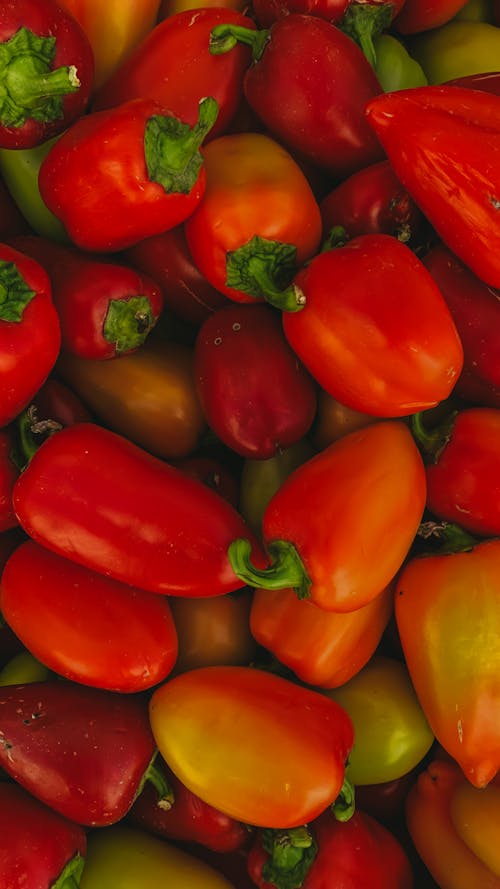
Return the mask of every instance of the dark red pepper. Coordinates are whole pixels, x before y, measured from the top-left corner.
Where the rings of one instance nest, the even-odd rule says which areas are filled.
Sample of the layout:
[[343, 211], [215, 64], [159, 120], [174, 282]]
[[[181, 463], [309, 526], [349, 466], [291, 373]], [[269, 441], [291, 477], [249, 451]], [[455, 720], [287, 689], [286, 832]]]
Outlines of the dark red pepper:
[[341, 179], [383, 157], [383, 151], [364, 117], [364, 105], [382, 90], [371, 66], [356, 43], [333, 24], [311, 15], [291, 14], [278, 20], [267, 30], [255, 31], [226, 24], [213, 28], [210, 47], [213, 53], [222, 54], [230, 50], [240, 41], [252, 47], [253, 63], [247, 70], [244, 81], [244, 93], [249, 104], [271, 133], [291, 151], [299, 152], [336, 178]]
[[258, 889], [325, 889], [412, 889], [414, 881], [409, 859], [401, 844], [390, 830], [361, 810], [356, 810], [348, 821], [340, 821], [329, 810], [305, 827], [290, 831], [259, 831], [248, 857], [248, 870]]
[[179, 841], [198, 844], [215, 852], [232, 852], [243, 847], [250, 837], [250, 828], [206, 803], [184, 785], [174, 774], [160, 756], [156, 766], [162, 771], [173, 796], [173, 803], [170, 808], [157, 806], [158, 794], [153, 785], [147, 784], [135, 802], [127, 816], [127, 820], [150, 833]]
[[[106, 826], [121, 820], [131, 807], [146, 778], [156, 779], [152, 764], [156, 750], [148, 719], [147, 703], [142, 696], [113, 693], [57, 679], [0, 688], [0, 766], [16, 781], [36, 798], [67, 818], [85, 826]], [[159, 795], [168, 795], [168, 789], [164, 786]]]
[[0, 364], [2, 369], [0, 376], [0, 427], [7, 425], [25, 408], [49, 375], [58, 357], [61, 337], [59, 319], [52, 300], [50, 280], [46, 272], [38, 262], [7, 245], [0, 243], [0, 293], [2, 297], [0, 307]]
[[284, 337], [279, 313], [267, 305], [240, 305], [232, 304], [219, 310], [204, 322], [199, 331], [196, 342], [194, 374], [201, 403], [207, 422], [219, 439], [243, 457], [255, 459], [265, 459], [290, 446], [307, 434], [316, 413], [316, 385], [295, 354]]
[[83, 249], [96, 252], [115, 252], [129, 247], [142, 240], [180, 224], [191, 214], [201, 198], [205, 187], [205, 172], [200, 147], [217, 116], [217, 103], [210, 96], [200, 101], [198, 121], [192, 128], [149, 97], [134, 99], [113, 108], [85, 115], [72, 125], [53, 145], [42, 162], [39, 173], [40, 193], [46, 205], [64, 224], [74, 244]]
[[19, 250], [37, 260], [47, 272], [51, 281], [53, 301], [61, 323], [62, 348], [78, 357], [90, 359], [107, 359], [135, 351], [145, 340], [157, 321], [163, 308], [162, 292], [156, 282], [120, 262], [106, 261], [90, 256], [75, 248], [60, 244], [43, 237], [32, 235], [12, 239], [10, 243]]
[[37, 800], [17, 784], [1, 781], [0, 786], [0, 831], [2, 839], [0, 855], [0, 883], [4, 889], [20, 889], [25, 886], [31, 889], [73, 889], [79, 885], [79, 879], [84, 868], [86, 849], [86, 833], [82, 827], [68, 820]]
[[242, 45], [223, 59], [214, 59], [209, 50], [210, 31], [217, 25], [226, 22], [236, 26], [254, 29], [253, 19], [234, 9], [211, 7], [184, 10], [170, 15], [154, 27], [101, 88], [94, 98], [92, 108], [98, 110], [116, 106], [131, 99], [145, 96], [154, 100], [190, 125], [194, 125], [198, 117], [198, 104], [204, 96], [212, 96], [220, 107], [217, 120], [208, 135], [209, 139], [226, 131], [239, 106], [243, 92], [243, 77], [250, 60], [250, 51]]
[[80, 422], [88, 422], [92, 420], [92, 416], [77, 395], [64, 383], [51, 374], [37, 393], [33, 401], [35, 409], [35, 420], [51, 420], [62, 426], [68, 426]]
[[17, 526], [18, 524], [14, 511], [12, 501], [12, 492], [19, 473], [19, 469], [16, 465], [14, 458], [15, 439], [11, 428], [0, 429], [0, 533]]
[[[234, 574], [227, 553], [229, 545], [236, 537], [249, 537], [249, 528], [236, 510], [222, 497], [202, 483], [143, 450], [124, 437], [91, 422], [65, 428], [49, 437], [36, 452], [16, 483], [13, 499], [17, 517], [25, 531], [37, 542], [59, 554], [115, 579], [157, 593], [195, 597], [219, 595], [245, 586]], [[256, 539], [252, 536], [256, 557], [263, 565], [263, 557]]]
[[468, 0], [405, 0], [403, 8], [399, 13], [394, 23], [394, 27], [402, 34], [409, 34], [418, 33], [436, 28], [451, 20], [466, 4]]
[[0, 9], [0, 43], [2, 50], [0, 64], [0, 147], [16, 149], [33, 147], [60, 133], [85, 111], [93, 84], [94, 58], [89, 40], [77, 21], [54, 0], [3, 0]]

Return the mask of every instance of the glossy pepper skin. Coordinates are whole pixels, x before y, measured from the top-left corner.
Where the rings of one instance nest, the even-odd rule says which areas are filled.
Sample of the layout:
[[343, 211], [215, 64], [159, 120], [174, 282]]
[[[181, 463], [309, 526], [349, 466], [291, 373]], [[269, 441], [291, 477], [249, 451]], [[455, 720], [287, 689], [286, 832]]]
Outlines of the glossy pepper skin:
[[0, 307], [0, 427], [7, 425], [25, 408], [49, 375], [58, 357], [61, 339], [60, 322], [52, 300], [50, 278], [39, 263], [15, 249], [5, 244], [0, 244], [0, 282], [4, 298]]
[[1, 781], [0, 786], [0, 827], [2, 838], [0, 854], [0, 879], [5, 889], [21, 889], [25, 886], [35, 889], [69, 889], [76, 886], [83, 869], [87, 845], [85, 832], [82, 827], [64, 818], [37, 800], [17, 784]]
[[331, 23], [310, 15], [291, 14], [276, 21], [269, 30], [243, 32], [224, 24], [212, 30], [211, 51], [219, 54], [231, 50], [238, 40], [249, 42], [253, 49], [253, 63], [247, 70], [244, 81], [244, 93], [250, 106], [272, 135], [289, 150], [298, 152], [335, 178], [342, 179], [365, 166], [383, 158], [383, 151], [365, 119], [363, 110], [366, 103], [382, 91], [370, 64], [354, 41]]
[[395, 616], [407, 667], [424, 713], [434, 734], [441, 745], [459, 764], [470, 783], [479, 788], [487, 786], [500, 768], [500, 738], [498, 730], [500, 715], [500, 681], [497, 667], [500, 651], [499, 567], [500, 563], [500, 545], [498, 538], [471, 545], [468, 551], [415, 557], [408, 561], [398, 577], [395, 595]]
[[216, 311], [201, 327], [196, 338], [194, 371], [198, 394], [209, 426], [223, 442], [245, 458], [265, 459], [288, 447], [306, 435], [313, 421], [316, 410], [316, 386], [309, 374], [300, 363], [283, 335], [279, 313], [267, 305], [231, 305]]
[[[43, 443], [17, 481], [13, 499], [16, 514], [22, 526], [35, 541], [59, 554], [117, 580], [160, 594], [196, 596], [220, 595], [245, 585], [235, 575], [228, 560], [227, 549], [233, 538], [247, 534], [247, 526], [234, 508], [208, 487], [141, 449], [127, 439], [96, 424], [73, 425], [53, 435]], [[260, 546], [255, 542], [258, 560]]]
[[161, 754], [171, 769], [186, 786], [206, 802], [235, 819], [254, 826], [277, 827], [298, 826], [315, 817], [336, 800], [343, 787], [345, 762], [354, 740], [351, 721], [342, 708], [321, 694], [262, 670], [251, 667], [215, 666], [191, 670], [165, 682], [154, 691], [149, 704], [151, 727]]
[[0, 102], [0, 147], [5, 148], [20, 149], [33, 147], [60, 133], [85, 111], [92, 87], [94, 71], [93, 53], [87, 37], [75, 19], [54, 0], [5, 0], [0, 7], [0, 44], [2, 48], [2, 60], [0, 64], [0, 79], [2, 98]]
[[439, 519], [458, 524], [472, 534], [487, 537], [500, 536], [500, 489], [498, 481], [500, 474], [500, 450], [498, 444], [500, 433], [500, 409], [485, 407], [463, 408], [434, 428], [426, 426], [424, 417], [417, 416], [413, 419], [418, 425], [413, 428], [426, 460], [427, 496], [427, 507], [432, 514]]
[[160, 0], [108, 0], [104, 6], [99, 0], [58, 0], [60, 6], [64, 7], [79, 23], [89, 39], [93, 51], [95, 66], [94, 91], [106, 80], [155, 25], [160, 5]]
[[485, 889], [500, 889], [500, 866], [496, 828], [500, 814], [500, 786], [491, 785], [485, 790], [479, 791], [470, 785], [455, 762], [435, 759], [418, 777], [409, 791], [405, 805], [407, 827], [414, 845], [432, 876], [443, 889], [470, 889], [473, 885]]
[[109, 253], [122, 250], [142, 240], [181, 223], [190, 215], [201, 198], [205, 187], [205, 172], [199, 146], [216, 118], [218, 104], [209, 97], [200, 102], [198, 121], [192, 129], [150, 98], [133, 99], [115, 108], [85, 115], [72, 125], [54, 144], [42, 162], [39, 173], [40, 194], [50, 211], [63, 222], [74, 244], [84, 250]]
[[405, 0], [403, 7], [394, 21], [394, 27], [402, 34], [411, 34], [436, 28], [451, 20], [466, 4], [467, 0]]
[[494, 287], [500, 286], [500, 227], [499, 223], [500, 181], [498, 158], [500, 151], [500, 97], [482, 91], [444, 85], [423, 87], [386, 94], [367, 103], [366, 111], [367, 118], [380, 140], [396, 175], [415, 200], [444, 243], [482, 280]]
[[237, 574], [251, 586], [274, 589], [294, 588], [299, 596], [330, 612], [351, 612], [366, 605], [382, 592], [401, 566], [412, 543], [421, 519], [425, 503], [425, 472], [421, 457], [409, 431], [401, 421], [377, 422], [342, 438], [294, 470], [269, 501], [263, 517], [263, 539], [271, 560], [270, 566], [262, 571], [254, 570], [247, 555], [248, 546], [241, 540], [231, 545], [230, 558]]
[[9, 686], [0, 689], [0, 710], [2, 729], [0, 748], [0, 764], [9, 775], [36, 798], [67, 818], [85, 826], [107, 826], [120, 820], [130, 808], [141, 787], [156, 751], [148, 720], [146, 704], [142, 697], [109, 692], [54, 679], [30, 684]]
[[459, 334], [464, 349], [464, 365], [455, 389], [459, 396], [475, 404], [500, 407], [500, 308], [498, 291], [480, 280], [452, 251], [442, 244], [437, 244], [423, 256], [422, 261], [436, 282], [448, 306]]
[[193, 260], [208, 281], [233, 301], [240, 302], [262, 301], [268, 291], [280, 290], [291, 278], [296, 270], [319, 250], [321, 238], [321, 221], [319, 207], [310, 185], [300, 166], [286, 149], [275, 140], [262, 133], [235, 133], [212, 141], [204, 150], [206, 186], [202, 201], [185, 224], [187, 243]]
[[[293, 832], [287, 837], [286, 832], [259, 831], [247, 859], [248, 871], [258, 889], [280, 889], [291, 885], [300, 886], [304, 889], [406, 889], [413, 889], [414, 882], [411, 865], [404, 848], [391, 831], [365, 812], [358, 809], [347, 822], [338, 821], [330, 811], [326, 811], [306, 827], [306, 838], [299, 837], [305, 843], [309, 834], [313, 845], [303, 849], [304, 857], [296, 867], [302, 881], [291, 879], [286, 861], [283, 867], [283, 847], [294, 845]], [[273, 849], [276, 845], [278, 854], [277, 861], [273, 861]], [[300, 845], [296, 853], [300, 856]]]
[[0, 593], [1, 610], [4, 618], [30, 652], [53, 671], [69, 680], [96, 688], [125, 693], [138, 693], [153, 686], [167, 677], [174, 665], [178, 649], [176, 629], [167, 599], [98, 574], [29, 540], [19, 546], [9, 559], [3, 571]]
[[236, 26], [252, 29], [256, 28], [251, 18], [236, 10], [225, 8], [221, 3], [220, 7], [189, 9], [169, 16], [153, 28], [97, 93], [92, 104], [94, 111], [112, 107], [135, 98], [148, 96], [190, 125], [197, 122], [199, 101], [205, 96], [212, 96], [218, 104], [219, 112], [216, 122], [207, 137], [207, 141], [227, 130], [240, 104], [243, 93], [243, 78], [250, 61], [250, 52], [247, 47], [240, 46], [222, 58], [214, 58], [209, 51], [210, 31], [218, 25], [227, 21]]
[[70, 246], [58, 244], [47, 238], [27, 235], [12, 239], [10, 243], [20, 251], [36, 259], [49, 275], [52, 287], [52, 297], [61, 325], [61, 345], [64, 350], [85, 359], [107, 359], [133, 352], [143, 344], [159, 318], [163, 307], [162, 291], [153, 280], [135, 271], [123, 263], [101, 260]]
[[215, 852], [226, 853], [235, 851], [246, 845], [251, 834], [250, 829], [246, 826], [206, 803], [184, 785], [160, 757], [156, 767], [161, 769], [173, 794], [173, 804], [169, 809], [157, 806], [158, 793], [152, 784], [147, 784], [133, 805], [127, 817], [127, 822], [157, 836], [187, 843], [196, 843]]
[[423, 264], [409, 247], [390, 235], [366, 234], [353, 239], [344, 245], [320, 253], [295, 276], [292, 286], [301, 310], [283, 312], [283, 326], [286, 338], [307, 369], [327, 393], [349, 408], [378, 417], [399, 417], [436, 405], [450, 395], [462, 369], [463, 348], [450, 312], [435, 282]]

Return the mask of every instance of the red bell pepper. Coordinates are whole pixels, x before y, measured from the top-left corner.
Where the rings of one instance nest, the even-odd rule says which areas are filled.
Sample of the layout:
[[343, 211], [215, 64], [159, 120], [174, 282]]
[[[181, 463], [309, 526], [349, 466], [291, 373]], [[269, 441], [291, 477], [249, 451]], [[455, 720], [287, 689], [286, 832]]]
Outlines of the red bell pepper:
[[394, 171], [446, 245], [483, 281], [494, 287], [500, 287], [500, 170], [494, 159], [500, 149], [500, 97], [483, 91], [443, 85], [422, 87], [387, 93], [369, 102], [366, 107], [367, 118], [383, 145]]
[[129, 586], [94, 572], [31, 541], [19, 545], [9, 559], [3, 571], [0, 595], [0, 609], [4, 618], [31, 653], [50, 669], [67, 679], [93, 687], [124, 693], [137, 692], [150, 688], [166, 678], [174, 666], [178, 649], [176, 629], [167, 598]]
[[198, 332], [195, 347], [194, 373], [201, 404], [208, 424], [221, 441], [241, 456], [256, 459], [265, 459], [290, 446], [306, 435], [313, 422], [316, 410], [316, 386], [309, 374], [300, 363], [283, 335], [279, 314], [267, 305], [231, 305], [220, 309], [204, 322]]
[[425, 267], [408, 246], [389, 235], [366, 234], [318, 255], [296, 275], [291, 286], [272, 302], [286, 309], [293, 296], [302, 310], [283, 314], [284, 332], [294, 351], [323, 389], [341, 403], [352, 409], [378, 417], [399, 417], [434, 406], [450, 395], [462, 369], [463, 349], [449, 309], [435, 282]]
[[388, 161], [381, 161], [364, 168], [346, 179], [321, 199], [320, 207], [323, 223], [324, 236], [327, 237], [332, 229], [340, 225], [345, 231], [347, 239], [366, 234], [389, 234], [406, 243], [414, 240], [422, 220], [422, 215], [415, 203], [395, 175]]
[[470, 889], [475, 886], [484, 889], [500, 889], [500, 873], [497, 834], [497, 828], [500, 816], [500, 787], [491, 786], [484, 791], [478, 791], [467, 782], [458, 766], [452, 762], [435, 760], [421, 773], [409, 792], [406, 801], [406, 823], [412, 840], [421, 858], [440, 887], [447, 889]]
[[279, 291], [289, 282], [295, 271], [319, 250], [321, 237], [321, 219], [319, 207], [310, 185], [300, 166], [278, 142], [266, 135], [252, 132], [227, 135], [212, 141], [204, 150], [206, 186], [202, 201], [185, 223], [188, 246], [195, 263], [211, 284], [236, 302], [262, 301], [267, 293]]
[[237, 575], [249, 585], [266, 589], [295, 589], [300, 598], [305, 598], [328, 611], [351, 612], [366, 605], [382, 592], [400, 568], [415, 537], [425, 505], [425, 473], [421, 457], [409, 431], [401, 421], [377, 422], [342, 438], [294, 470], [269, 501], [263, 517], [263, 538], [272, 562], [264, 571], [254, 568], [249, 557], [249, 544], [242, 538], [230, 546], [230, 558]]
[[87, 845], [85, 832], [82, 827], [66, 819], [38, 801], [18, 785], [1, 781], [0, 786], [0, 829], [2, 840], [0, 855], [0, 881], [4, 889], [17, 889], [24, 886], [34, 889], [76, 889], [84, 866]]
[[5, 244], [0, 244], [0, 289], [2, 296], [0, 307], [0, 427], [7, 425], [25, 408], [49, 375], [58, 357], [61, 337], [59, 319], [52, 300], [50, 279], [38, 262]]
[[391, 831], [369, 815], [358, 809], [348, 821], [338, 821], [331, 811], [327, 811], [307, 826], [296, 831], [259, 831], [248, 857], [248, 871], [258, 889], [340, 889], [413, 889], [414, 882], [411, 864], [403, 847]]
[[498, 291], [488, 286], [475, 275], [443, 244], [434, 245], [423, 257], [422, 261], [438, 285], [452, 315], [464, 349], [464, 366], [455, 388], [456, 394], [473, 403], [500, 407], [500, 304]]
[[93, 53], [87, 37], [77, 21], [54, 0], [4, 0], [0, 7], [0, 45], [2, 49], [0, 65], [0, 147], [17, 149], [33, 147], [60, 133], [73, 121], [83, 114], [88, 102], [93, 81], [94, 69]]
[[[147, 716], [147, 705], [142, 696], [113, 693], [54, 679], [22, 685], [0, 687], [0, 766], [16, 781], [36, 798], [67, 818], [85, 826], [107, 826], [122, 819], [130, 808], [146, 779], [157, 780], [152, 762], [157, 752]], [[159, 788], [162, 804], [167, 804], [168, 788], [160, 781]]]
[[415, 414], [412, 419], [414, 435], [426, 458], [427, 498], [427, 507], [433, 515], [440, 519], [458, 524], [472, 534], [488, 537], [500, 536], [500, 409], [479, 407], [459, 410], [432, 429], [425, 426], [425, 415]]
[[[497, 664], [500, 654], [500, 539], [474, 543], [467, 533], [465, 542], [459, 544], [464, 551], [453, 551], [454, 544], [447, 541], [445, 552], [415, 556], [406, 563], [397, 580], [395, 595], [395, 615], [407, 668], [420, 703], [432, 731], [441, 745], [460, 765], [467, 779], [476, 787], [486, 787], [500, 769], [500, 677]], [[438, 526], [436, 532], [449, 533], [450, 528]]]
[[46, 238], [33, 235], [11, 239], [12, 246], [38, 261], [48, 274], [52, 285], [52, 297], [61, 325], [62, 349], [85, 359], [106, 359], [130, 353], [142, 345], [158, 320], [163, 307], [162, 293], [156, 282], [121, 263], [96, 259], [75, 248], [56, 243]]
[[452, 19], [466, 4], [468, 0], [405, 0], [403, 7], [394, 21], [394, 28], [402, 34], [411, 34], [429, 30], [439, 27]]
[[40, 193], [48, 208], [62, 221], [75, 245], [89, 251], [110, 252], [122, 250], [146, 238], [178, 225], [188, 217], [201, 199], [205, 185], [205, 170], [199, 148], [217, 116], [217, 103], [208, 96], [200, 102], [198, 122], [191, 128], [150, 98], [138, 98], [111, 109], [86, 115], [73, 124], [53, 145], [42, 162], [39, 173]]
[[243, 847], [250, 838], [251, 829], [247, 826], [223, 813], [206, 803], [184, 785], [168, 767], [161, 757], [155, 765], [164, 774], [165, 780], [172, 792], [173, 802], [170, 808], [158, 806], [158, 792], [150, 782], [146, 785], [127, 815], [127, 821], [142, 829], [159, 836], [187, 843], [195, 843], [217, 852], [228, 853]]
[[383, 151], [364, 117], [364, 105], [382, 90], [371, 66], [356, 43], [333, 24], [311, 15], [291, 14], [278, 20], [268, 29], [256, 31], [227, 24], [220, 24], [212, 30], [210, 50], [217, 55], [231, 50], [239, 41], [252, 46], [253, 63], [247, 70], [244, 81], [244, 93], [250, 106], [272, 134], [290, 150], [300, 153], [336, 178], [341, 179], [369, 164], [382, 159]]
[[250, 51], [242, 45], [223, 59], [214, 58], [209, 51], [210, 31], [219, 24], [227, 22], [234, 26], [254, 29], [255, 25], [249, 16], [222, 6], [190, 9], [169, 16], [153, 28], [97, 93], [91, 106], [96, 110], [113, 107], [134, 98], [147, 96], [190, 125], [197, 122], [199, 103], [204, 96], [212, 96], [219, 105], [218, 118], [207, 137], [212, 138], [226, 131], [239, 106], [243, 93], [243, 78], [250, 61]]
[[143, 240], [125, 251], [126, 262], [150, 277], [159, 284], [162, 289], [165, 306], [177, 317], [197, 327], [218, 308], [227, 303], [227, 298], [210, 284], [194, 263], [187, 244], [184, 225], [180, 225], [158, 235]]
[[[14, 507], [20, 524], [35, 541], [63, 556], [117, 580], [156, 593], [197, 597], [223, 594], [244, 585], [235, 574], [228, 559], [227, 549], [234, 538], [249, 535], [248, 527], [235, 509], [222, 497], [202, 483], [146, 452], [124, 437], [97, 425], [86, 423], [65, 428], [51, 436], [42, 444], [16, 482], [13, 497]], [[257, 560], [264, 561], [257, 541], [253, 538]]]

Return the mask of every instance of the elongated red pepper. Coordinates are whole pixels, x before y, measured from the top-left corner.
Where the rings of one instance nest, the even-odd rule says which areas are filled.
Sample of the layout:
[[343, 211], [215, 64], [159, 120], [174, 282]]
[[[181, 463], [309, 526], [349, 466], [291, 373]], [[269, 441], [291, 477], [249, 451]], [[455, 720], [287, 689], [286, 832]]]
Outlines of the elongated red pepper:
[[200, 102], [198, 122], [191, 128], [150, 98], [137, 98], [112, 109], [88, 114], [73, 124], [53, 145], [41, 164], [39, 178], [40, 193], [47, 206], [63, 223], [76, 246], [94, 252], [112, 252], [122, 250], [146, 238], [178, 225], [188, 217], [201, 199], [205, 185], [205, 170], [199, 148], [217, 116], [217, 102], [208, 96]]
[[84, 866], [86, 847], [86, 834], [82, 827], [64, 818], [37, 800], [18, 785], [1, 781], [0, 786], [0, 830], [2, 838], [2, 846], [0, 854], [0, 882], [5, 889], [15, 889], [24, 885], [30, 889], [76, 889]]
[[411, 34], [436, 28], [451, 20], [466, 4], [468, 0], [405, 0], [404, 8], [399, 12], [393, 25], [401, 34]]
[[169, 16], [154, 27], [100, 89], [94, 99], [92, 107], [97, 110], [116, 106], [131, 99], [146, 96], [156, 101], [188, 124], [194, 125], [198, 117], [198, 105], [203, 97], [209, 95], [215, 99], [219, 108], [218, 117], [207, 138], [226, 132], [240, 104], [243, 93], [243, 78], [250, 61], [250, 52], [247, 47], [241, 46], [223, 58], [214, 58], [209, 49], [210, 32], [214, 27], [225, 22], [240, 27], [255, 29], [253, 19], [236, 10], [225, 8], [222, 3], [220, 7], [189, 9]]
[[89, 99], [94, 73], [94, 59], [89, 40], [76, 20], [54, 0], [4, 0], [0, 7], [0, 43], [2, 50], [0, 64], [0, 146], [4, 148], [29, 148], [41, 143], [61, 132], [75, 119], [84, 113]]
[[448, 247], [482, 280], [493, 287], [500, 287], [500, 167], [496, 161], [500, 148], [500, 97], [483, 91], [443, 85], [416, 88], [387, 93], [368, 102], [366, 109], [367, 119], [380, 139], [395, 173]]
[[104, 359], [126, 354], [136, 350], [145, 340], [159, 318], [163, 305], [162, 291], [154, 281], [123, 264], [109, 261], [105, 262], [90, 256], [75, 248], [58, 244], [46, 238], [33, 235], [11, 239], [11, 245], [37, 260], [47, 272], [51, 281], [53, 301], [61, 324], [62, 348], [82, 358]]
[[0, 427], [10, 423], [25, 408], [49, 375], [58, 357], [61, 337], [59, 319], [52, 300], [51, 287], [48, 275], [38, 262], [7, 245], [0, 244], [0, 292], [2, 296], [0, 311]]
[[213, 28], [210, 47], [213, 54], [222, 54], [231, 50], [240, 41], [252, 47], [253, 63], [247, 70], [244, 81], [244, 93], [250, 106], [272, 134], [290, 150], [298, 152], [338, 179], [343, 178], [369, 164], [382, 159], [384, 152], [364, 118], [363, 108], [368, 101], [381, 92], [381, 87], [371, 66], [355, 42], [330, 22], [309, 15], [291, 14], [278, 20], [267, 30], [256, 31], [234, 26], [228, 22]]
[[147, 784], [133, 805], [127, 816], [127, 821], [153, 834], [167, 838], [200, 845], [215, 852], [226, 853], [242, 848], [247, 842], [251, 834], [250, 828], [206, 803], [184, 785], [168, 767], [162, 758], [158, 756], [158, 762], [154, 764], [164, 775], [166, 781], [172, 792], [173, 802], [170, 808], [158, 806], [158, 792], [152, 783]]
[[[13, 496], [14, 509], [22, 527], [37, 542], [62, 555], [108, 576], [153, 592], [196, 597], [218, 595], [244, 586], [230, 566], [227, 550], [233, 538], [248, 536], [249, 530], [240, 515], [225, 499], [196, 479], [190, 477], [148, 453], [121, 436], [97, 425], [88, 423], [74, 425], [56, 433], [43, 443], [17, 481]], [[260, 548], [253, 537], [256, 558], [262, 563]]]
[[[5, 771], [36, 798], [72, 821], [87, 826], [107, 826], [120, 820], [131, 807], [145, 780], [157, 777], [152, 764], [156, 751], [147, 713], [147, 704], [141, 696], [108, 692], [60, 680], [48, 680], [24, 685], [6, 686], [0, 690], [0, 764]], [[162, 799], [168, 795], [168, 788], [161, 783], [158, 793]]]

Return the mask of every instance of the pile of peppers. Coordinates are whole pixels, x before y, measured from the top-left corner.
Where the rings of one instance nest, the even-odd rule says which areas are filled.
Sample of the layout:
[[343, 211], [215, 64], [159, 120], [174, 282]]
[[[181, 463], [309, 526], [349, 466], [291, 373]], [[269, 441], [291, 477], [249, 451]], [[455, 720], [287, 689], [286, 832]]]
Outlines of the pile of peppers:
[[493, 0], [253, 0], [4, 0], [0, 10], [0, 887], [8, 889], [500, 889], [500, 2]]

